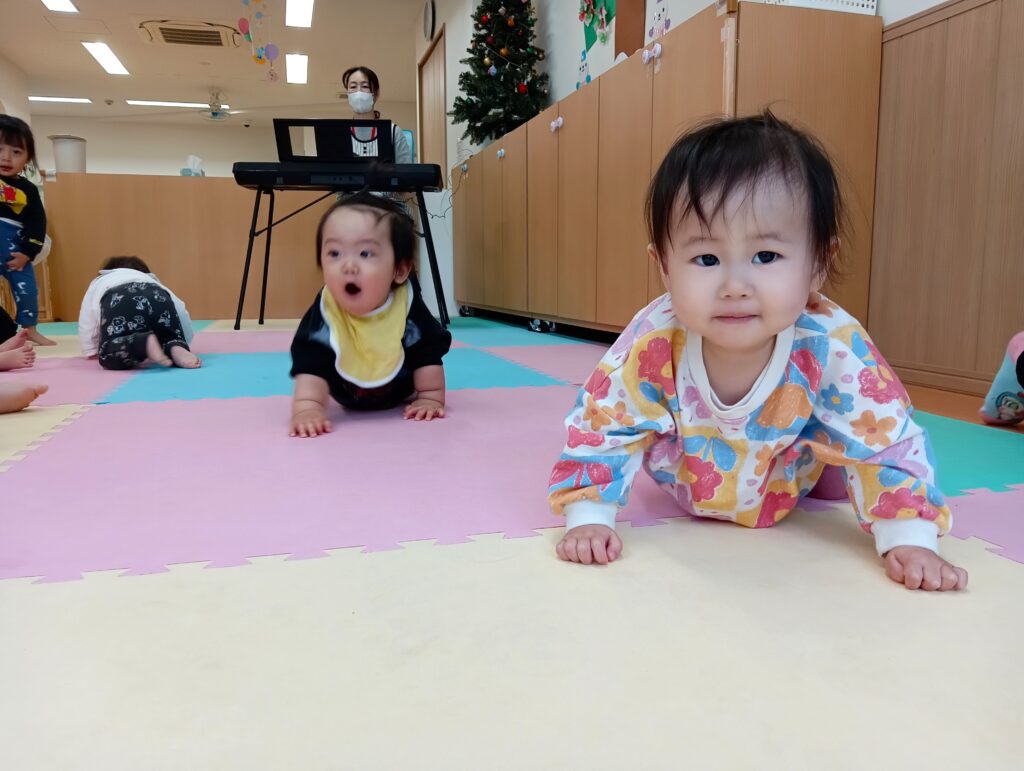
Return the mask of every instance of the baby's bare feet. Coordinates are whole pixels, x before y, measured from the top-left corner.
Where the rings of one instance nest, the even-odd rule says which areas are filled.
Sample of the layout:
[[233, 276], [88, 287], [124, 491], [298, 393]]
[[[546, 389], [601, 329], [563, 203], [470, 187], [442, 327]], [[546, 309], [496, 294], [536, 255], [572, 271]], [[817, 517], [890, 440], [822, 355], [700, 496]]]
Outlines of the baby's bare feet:
[[0, 383], [0, 414], [16, 412], [25, 409], [37, 398], [48, 390], [48, 386], [44, 384], [18, 385], [11, 383]]
[[172, 360], [164, 353], [159, 341], [155, 334], [151, 334], [147, 337], [146, 344], [147, 361], [161, 367], [172, 367]]
[[176, 366], [182, 368], [200, 368], [202, 360], [190, 351], [181, 346], [175, 345], [170, 350], [170, 356]]
[[26, 328], [26, 337], [27, 341], [39, 346], [55, 346], [58, 344], [53, 340], [46, 337], [39, 332], [36, 327]]
[[20, 349], [0, 351], [0, 371], [6, 371], [21, 368], [27, 368], [32, 367], [36, 358], [35, 348], [30, 344], [26, 343]]
[[28, 331], [24, 328], [19, 328], [13, 336], [0, 344], [0, 352], [4, 352], [12, 350], [18, 349], [24, 346], [27, 340]]

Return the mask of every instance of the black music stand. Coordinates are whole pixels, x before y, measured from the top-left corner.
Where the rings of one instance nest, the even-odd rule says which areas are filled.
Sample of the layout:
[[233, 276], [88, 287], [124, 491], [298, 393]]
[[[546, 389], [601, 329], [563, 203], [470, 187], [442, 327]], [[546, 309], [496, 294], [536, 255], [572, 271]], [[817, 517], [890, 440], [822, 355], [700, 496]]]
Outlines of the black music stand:
[[[377, 128], [378, 148], [387, 159], [393, 152], [390, 121], [327, 120], [323, 119], [274, 119], [275, 131], [281, 164], [255, 164], [235, 163], [233, 170], [238, 183], [256, 190], [256, 194], [234, 329], [239, 331], [255, 237], [266, 234], [259, 320], [261, 326], [264, 322], [271, 242], [273, 227], [327, 198], [340, 192], [353, 192], [363, 189], [379, 192], [415, 192], [426, 244], [440, 320], [445, 328], [450, 323], [424, 197], [424, 184], [400, 184], [400, 172], [404, 167], [382, 162], [376, 157], [352, 157], [350, 136], [353, 127]], [[323, 195], [279, 220], [274, 220], [275, 189], [320, 190], [326, 191]], [[290, 130], [295, 127], [312, 127], [317, 143], [317, 156], [297, 155], [293, 152]], [[261, 183], [243, 182], [239, 178], [240, 167], [266, 166], [271, 173], [260, 177]], [[310, 181], [292, 182], [283, 172], [290, 165], [292, 172], [297, 168], [319, 170], [317, 174], [301, 175]], [[269, 210], [266, 228], [256, 229], [263, 193], [269, 195]], [[436, 180], [429, 189], [440, 189], [440, 169], [436, 166], [417, 164], [405, 168], [428, 169]], [[373, 179], [379, 180], [382, 184], [372, 185]], [[336, 163], [339, 158], [344, 158], [345, 164]]]

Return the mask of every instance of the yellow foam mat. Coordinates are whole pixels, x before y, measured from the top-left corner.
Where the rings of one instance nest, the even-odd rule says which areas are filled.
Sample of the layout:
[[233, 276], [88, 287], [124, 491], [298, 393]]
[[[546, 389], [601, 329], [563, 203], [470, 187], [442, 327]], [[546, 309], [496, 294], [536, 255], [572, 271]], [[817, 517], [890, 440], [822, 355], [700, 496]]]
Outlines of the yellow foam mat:
[[[264, 325], [259, 325], [258, 319], [242, 319], [241, 330], [250, 331], [294, 331], [298, 326], [300, 319], [265, 319]], [[234, 331], [234, 320], [216, 320], [202, 331]]]
[[1017, 612], [1024, 587], [1024, 566], [985, 552], [983, 542], [945, 540], [945, 555], [971, 572], [971, 587], [962, 594], [912, 593], [890, 582], [848, 510], [812, 514], [797, 512], [772, 531], [750, 531], [733, 525], [676, 520], [656, 527], [621, 527], [625, 556], [608, 569], [558, 563], [552, 552], [561, 529], [514, 541], [487, 535], [456, 547], [411, 542], [399, 550], [366, 554], [347, 548], [322, 559], [256, 558], [247, 566], [219, 569], [183, 564], [159, 575], [120, 578], [116, 572], [87, 574], [83, 581], [34, 586], [30, 579], [0, 582], [4, 632], [0, 639], [0, 744], [7, 768], [58, 769], [681, 769], [909, 769], [1019, 769], [1024, 614]]
[[[19, 412], [0, 415], [0, 472], [6, 471], [11, 463], [21, 459], [28, 452], [49, 439], [90, 407], [83, 405], [63, 405], [46, 407], [31, 407]], [[59, 478], [60, 469], [54, 469], [55, 478]]]
[[47, 335], [58, 344], [55, 346], [37, 346], [35, 350], [39, 358], [55, 358], [78, 357], [82, 356], [78, 335]]

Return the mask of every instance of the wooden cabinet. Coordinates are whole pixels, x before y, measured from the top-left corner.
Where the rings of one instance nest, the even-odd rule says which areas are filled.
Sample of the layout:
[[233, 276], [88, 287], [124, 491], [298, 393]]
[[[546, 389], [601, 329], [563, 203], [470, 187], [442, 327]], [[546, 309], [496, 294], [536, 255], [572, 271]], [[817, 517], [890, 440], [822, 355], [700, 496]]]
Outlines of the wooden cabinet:
[[1024, 305], [1020, 289], [1024, 281], [1024, 220], [1021, 216], [1024, 185], [1024, 4], [1018, 0], [948, 3], [886, 29], [884, 38], [869, 330], [881, 350], [906, 382], [984, 394], [1002, 361], [1008, 340], [1024, 327]]
[[483, 211], [481, 193], [483, 189], [483, 157], [477, 154], [452, 170], [453, 190], [453, 252], [456, 301], [461, 305], [476, 306], [485, 304], [483, 251]]
[[528, 309], [531, 314], [548, 317], [558, 316], [558, 272], [557, 268], [558, 240], [558, 151], [557, 126], [551, 126], [560, 114], [557, 103], [544, 110], [527, 124], [527, 249]]
[[557, 310], [560, 318], [588, 322], [598, 321], [596, 305], [597, 189], [599, 86], [592, 82], [559, 102], [558, 154], [557, 277]]
[[[708, 118], [755, 113], [767, 107], [817, 134], [836, 160], [852, 223], [844, 244], [844, 282], [829, 293], [857, 317], [866, 320], [881, 49], [881, 19], [855, 14], [755, 3], [740, 3], [737, 12], [719, 16], [713, 5], [680, 24], [644, 51], [638, 52], [478, 154], [484, 185], [477, 192], [483, 237], [483, 307], [603, 329], [621, 329], [642, 305], [664, 292], [657, 264], [648, 259], [644, 204], [650, 178], [679, 135]], [[526, 145], [526, 163], [509, 175], [512, 151]], [[465, 237], [464, 228], [456, 228], [456, 238]]]
[[596, 305], [602, 322], [624, 327], [640, 308], [646, 304], [648, 295], [647, 229], [644, 218], [644, 202], [651, 177], [651, 141], [653, 60], [641, 50], [598, 78], [599, 95], [596, 272]]

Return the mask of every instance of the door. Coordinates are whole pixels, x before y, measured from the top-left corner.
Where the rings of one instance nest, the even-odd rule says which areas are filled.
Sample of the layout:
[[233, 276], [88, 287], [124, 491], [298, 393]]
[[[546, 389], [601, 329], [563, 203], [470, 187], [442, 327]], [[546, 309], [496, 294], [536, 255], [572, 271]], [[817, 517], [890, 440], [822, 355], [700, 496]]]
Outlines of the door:
[[557, 236], [558, 250], [557, 301], [558, 315], [564, 319], [594, 322], [596, 318], [597, 187], [599, 84], [592, 82], [559, 102], [559, 114], [562, 124], [558, 131], [558, 193]]
[[443, 26], [418, 64], [419, 141], [417, 147], [417, 162], [439, 164], [442, 170], [447, 167], [446, 101], [445, 76], [445, 30]]
[[554, 316], [558, 314], [557, 276], [558, 232], [558, 150], [557, 125], [553, 129], [552, 124], [558, 117], [558, 104], [544, 110], [527, 123], [527, 247], [528, 312], [541, 316]]
[[625, 326], [637, 311], [647, 304], [648, 284], [647, 230], [644, 219], [644, 203], [651, 177], [652, 64], [644, 62], [643, 52], [638, 52], [599, 77], [599, 129], [597, 218], [596, 321], [610, 325]]

